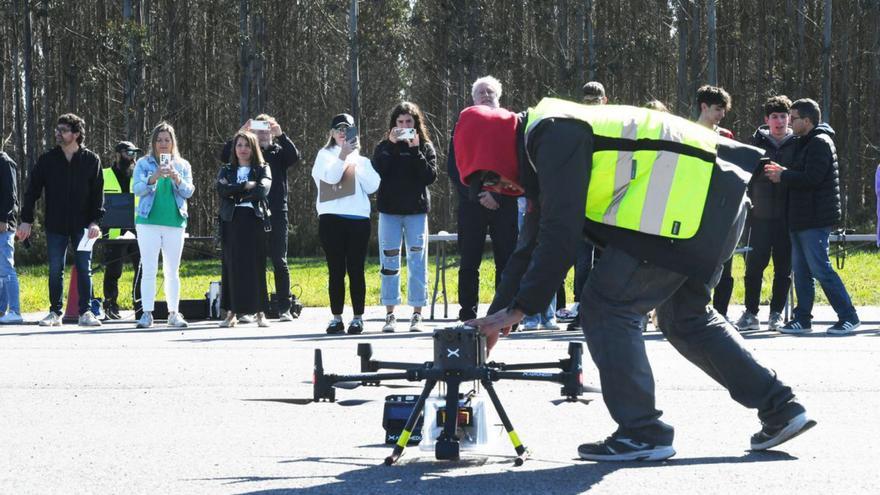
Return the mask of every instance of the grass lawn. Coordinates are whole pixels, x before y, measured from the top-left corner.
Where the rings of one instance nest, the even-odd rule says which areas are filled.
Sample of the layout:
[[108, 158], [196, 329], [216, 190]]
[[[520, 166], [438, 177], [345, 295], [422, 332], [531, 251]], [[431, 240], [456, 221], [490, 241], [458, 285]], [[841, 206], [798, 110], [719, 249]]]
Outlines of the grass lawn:
[[[839, 272], [856, 306], [880, 305], [880, 292], [877, 287], [880, 276], [880, 254], [875, 250], [850, 252], [843, 270]], [[291, 279], [294, 293], [300, 296], [306, 306], [328, 307], [327, 276], [324, 258], [290, 258]], [[21, 302], [23, 312], [48, 311], [47, 265], [19, 267]], [[183, 261], [181, 269], [182, 288], [181, 297], [185, 299], [199, 299], [204, 298], [209, 282], [220, 280], [220, 260]], [[378, 305], [380, 286], [378, 258], [368, 258], [367, 263], [367, 305]], [[491, 258], [487, 255], [481, 267], [480, 302], [490, 302], [494, 292], [494, 269]], [[741, 304], [743, 300], [743, 289], [742, 278], [744, 270], [743, 257], [736, 256], [733, 269], [735, 284], [732, 304]], [[120, 283], [120, 306], [131, 309], [130, 287], [133, 275], [129, 265], [125, 268]], [[447, 293], [451, 303], [457, 301], [457, 266], [446, 271]], [[768, 304], [772, 273], [772, 267], [767, 268], [762, 289], [762, 305]], [[94, 274], [93, 279], [95, 296], [103, 297], [103, 271]], [[567, 302], [572, 303], [571, 288], [573, 273], [570, 269], [566, 280]], [[429, 272], [429, 299], [432, 293], [435, 268], [432, 257]], [[817, 290], [818, 304], [828, 304], [821, 290]], [[405, 295], [406, 273], [405, 267], [401, 274], [401, 283]], [[164, 299], [160, 270], [158, 285], [160, 292], [159, 299]], [[273, 285], [270, 265], [268, 271], [270, 292]], [[65, 288], [69, 280], [69, 270], [65, 277]], [[450, 314], [456, 314], [457, 310], [450, 309]]]

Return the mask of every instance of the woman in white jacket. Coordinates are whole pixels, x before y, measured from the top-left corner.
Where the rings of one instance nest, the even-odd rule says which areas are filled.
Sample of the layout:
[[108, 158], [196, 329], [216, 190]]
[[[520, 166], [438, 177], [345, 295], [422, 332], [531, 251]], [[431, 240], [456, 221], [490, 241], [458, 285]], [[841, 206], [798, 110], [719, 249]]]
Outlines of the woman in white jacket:
[[348, 328], [348, 334], [360, 334], [363, 330], [363, 316], [366, 293], [364, 266], [371, 229], [369, 196], [379, 188], [380, 179], [369, 159], [360, 154], [357, 136], [346, 139], [347, 130], [354, 127], [354, 118], [347, 114], [339, 114], [332, 119], [329, 139], [325, 147], [318, 152], [312, 171], [312, 176], [318, 188], [317, 209], [319, 216], [319, 235], [326, 257], [329, 274], [328, 292], [333, 316], [327, 328], [327, 334], [339, 334], [346, 331], [342, 320], [345, 291], [345, 275], [348, 274], [350, 295], [354, 316]]

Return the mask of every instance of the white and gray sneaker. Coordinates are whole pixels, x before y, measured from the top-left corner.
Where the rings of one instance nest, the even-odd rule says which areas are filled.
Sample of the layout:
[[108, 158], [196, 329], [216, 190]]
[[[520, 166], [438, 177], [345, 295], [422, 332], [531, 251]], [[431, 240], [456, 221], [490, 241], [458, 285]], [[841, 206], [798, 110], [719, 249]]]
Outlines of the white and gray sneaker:
[[411, 318], [410, 323], [409, 332], [419, 332], [423, 331], [422, 322], [422, 315], [419, 313], [414, 313]]
[[253, 323], [257, 320], [254, 314], [244, 314], [244, 315], [239, 316], [238, 321], [243, 324], [248, 324]]
[[392, 313], [388, 313], [386, 317], [384, 326], [382, 328], [382, 333], [391, 333], [395, 332], [396, 320], [396, 316]]
[[62, 315], [51, 311], [48, 315], [38, 322], [38, 326], [62, 326]]
[[180, 312], [173, 312], [169, 317], [167, 321], [168, 326], [180, 328], [184, 328], [188, 327], [188, 323]]
[[258, 327], [265, 328], [270, 326], [270, 324], [264, 313], [261, 312], [256, 314], [256, 320]]
[[756, 315], [748, 311], [744, 311], [742, 315], [735, 324], [735, 326], [739, 332], [752, 331], [760, 330], [760, 324], [758, 319]]
[[290, 311], [289, 310], [279, 315], [279, 322], [288, 322], [293, 321], [293, 317]]
[[136, 324], [136, 328], [149, 328], [153, 326], [153, 319], [152, 312], [148, 311], [144, 311], [141, 317]]
[[777, 331], [784, 325], [784, 320], [782, 314], [779, 312], [771, 312], [769, 318], [768, 323], [768, 327], [770, 330]]
[[81, 315], [78, 320], [78, 325], [88, 327], [97, 327], [102, 325], [101, 321], [96, 318], [94, 314], [90, 311], [87, 311]]
[[22, 323], [23, 319], [21, 315], [13, 311], [9, 311], [3, 315], [0, 319], [0, 324], [15, 324]]

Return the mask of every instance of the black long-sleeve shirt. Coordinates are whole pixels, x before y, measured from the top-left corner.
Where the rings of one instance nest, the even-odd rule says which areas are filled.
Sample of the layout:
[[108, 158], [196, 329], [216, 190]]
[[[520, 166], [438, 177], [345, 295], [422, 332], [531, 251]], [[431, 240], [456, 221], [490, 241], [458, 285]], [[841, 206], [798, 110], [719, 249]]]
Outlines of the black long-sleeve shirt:
[[377, 196], [377, 210], [383, 213], [401, 215], [428, 213], [430, 206], [430, 195], [427, 187], [435, 181], [437, 176], [436, 153], [431, 143], [425, 143], [417, 147], [411, 147], [405, 142], [394, 143], [384, 139], [375, 149], [372, 162], [374, 168], [381, 178]]
[[36, 203], [45, 189], [45, 227], [47, 232], [68, 235], [78, 232], [92, 223], [99, 223], [104, 214], [103, 203], [103, 176], [100, 159], [96, 154], [84, 147], [80, 147], [73, 155], [69, 163], [59, 145], [39, 157], [37, 162], [31, 171], [28, 185], [22, 202], [21, 221], [27, 223], [33, 223]]
[[18, 200], [16, 180], [17, 176], [17, 167], [15, 161], [4, 152], [0, 151], [0, 221], [5, 222], [11, 229], [15, 229], [15, 218], [18, 208]]
[[[261, 150], [264, 160], [269, 164], [273, 178], [271, 188], [268, 194], [268, 204], [271, 212], [285, 212], [288, 208], [288, 192], [287, 169], [299, 161], [300, 155], [298, 150], [292, 141], [286, 134], [282, 134], [275, 138], [270, 146]], [[232, 148], [233, 144], [231, 139], [225, 144], [220, 156], [222, 163], [229, 163], [231, 159]]]

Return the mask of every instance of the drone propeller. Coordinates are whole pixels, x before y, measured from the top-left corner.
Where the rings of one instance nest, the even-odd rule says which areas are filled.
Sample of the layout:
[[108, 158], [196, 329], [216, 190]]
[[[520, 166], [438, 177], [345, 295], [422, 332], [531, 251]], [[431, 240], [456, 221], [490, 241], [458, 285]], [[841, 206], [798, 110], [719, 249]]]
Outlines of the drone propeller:
[[593, 399], [585, 399], [579, 398], [575, 399], [565, 398], [555, 399], [550, 401], [553, 405], [557, 406], [564, 403], [579, 403], [587, 405], [591, 403]]
[[[307, 405], [313, 403], [319, 403], [310, 398], [271, 398], [267, 399], [242, 399], [246, 401], [265, 402], [274, 402], [298, 405]], [[355, 406], [364, 404], [373, 401], [369, 399], [351, 399], [332, 402], [326, 402], [330, 404], [336, 404], [342, 406]]]
[[[377, 382], [369, 382], [364, 386], [375, 387], [377, 386], [394, 389], [415, 388], [422, 387], [418, 384], [401, 384]], [[337, 382], [332, 385], [338, 388], [351, 390], [363, 385], [365, 385], [361, 382]], [[312, 384], [312, 381], [302, 381], [303, 384]]]

